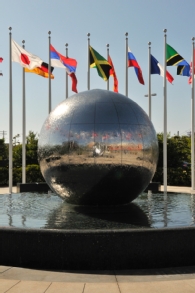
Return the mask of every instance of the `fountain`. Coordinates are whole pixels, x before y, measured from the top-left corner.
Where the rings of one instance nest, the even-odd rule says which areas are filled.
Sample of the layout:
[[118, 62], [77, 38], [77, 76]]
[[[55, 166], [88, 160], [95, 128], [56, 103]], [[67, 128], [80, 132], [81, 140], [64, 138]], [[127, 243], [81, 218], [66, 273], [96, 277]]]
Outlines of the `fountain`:
[[[40, 135], [38, 149], [40, 168], [45, 179], [53, 193], [49, 194], [36, 194], [30, 193], [2, 196], [0, 206], [4, 208], [1, 214], [6, 214], [9, 221], [0, 227], [0, 260], [2, 265], [18, 266], [44, 269], [77, 270], [116, 270], [193, 265], [195, 261], [195, 230], [194, 225], [189, 224], [169, 225], [169, 220], [174, 204], [169, 208], [167, 196], [162, 194], [155, 196], [147, 195], [143, 193], [153, 176], [156, 168], [158, 155], [158, 147], [156, 135], [153, 125], [143, 110], [134, 102], [123, 95], [101, 90], [93, 90], [74, 95], [61, 103], [50, 114], [43, 125]], [[154, 206], [163, 208], [165, 226], [154, 225]], [[22, 218], [21, 224], [16, 220], [17, 216]], [[159, 214], [157, 210], [156, 220]]]

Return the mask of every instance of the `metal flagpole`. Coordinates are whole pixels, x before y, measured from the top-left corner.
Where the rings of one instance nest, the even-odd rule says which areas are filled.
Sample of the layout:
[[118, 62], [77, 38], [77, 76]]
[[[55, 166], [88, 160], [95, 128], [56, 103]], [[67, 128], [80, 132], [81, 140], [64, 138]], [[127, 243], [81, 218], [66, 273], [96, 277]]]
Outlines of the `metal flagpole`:
[[88, 38], [88, 64], [87, 79], [87, 87], [89, 91], [90, 89], [90, 56], [89, 52], [90, 40], [90, 33], [87, 34]]
[[49, 64], [48, 62], [49, 68], [48, 66], [49, 72], [49, 90], [48, 97], [49, 95], [48, 100], [49, 100], [48, 102], [49, 106], [48, 104], [48, 110], [50, 114], [51, 110], [51, 64], [50, 51], [51, 37], [50, 38], [51, 31], [48, 32], [49, 36], [48, 38], [49, 40]]
[[148, 114], [150, 121], [151, 119], [151, 46], [150, 48], [151, 42], [149, 42], [148, 45], [149, 46], [148, 49], [148, 70], [149, 70], [148, 74], [149, 78], [148, 89], [148, 104], [149, 102], [148, 107], [149, 107], [148, 110]]
[[12, 193], [13, 171], [13, 148], [12, 144], [13, 130], [13, 118], [12, 99], [12, 44], [11, 46], [12, 38], [12, 32], [11, 34], [12, 27], [9, 27], [10, 32], [9, 35], [9, 48], [10, 46], [9, 55], [9, 59], [10, 64], [9, 65], [9, 191], [10, 195]]
[[[66, 70], [65, 68], [65, 70], [66, 74], [65, 72], [66, 76], [66, 100], [68, 97], [68, 74]], [[65, 44], [66, 48], [66, 57], [68, 57], [68, 43]]]
[[126, 53], [125, 60], [125, 95], [128, 96], [128, 34], [127, 32], [125, 34], [126, 38], [126, 42], [125, 55]]
[[[23, 135], [22, 140], [22, 183], [26, 183], [26, 110], [25, 93], [25, 68], [22, 68], [23, 80], [23, 84], [22, 88], [23, 94], [23, 109], [22, 126], [22, 131]], [[25, 48], [25, 44], [24, 46], [25, 40], [22, 41], [23, 45], [23, 48]]]
[[147, 94], [143, 96], [148, 97], [148, 115], [150, 120], [152, 120], [152, 96], [156, 96], [156, 93], [151, 94], [151, 46], [150, 48], [151, 42], [148, 42], [149, 47], [148, 48], [148, 74], [149, 78], [148, 87], [148, 94]]
[[164, 192], [167, 193], [167, 96], [166, 79], [166, 35], [167, 29], [164, 29], [164, 76], [163, 80], [164, 96], [164, 125], [163, 142], [163, 176]]
[[195, 38], [193, 36], [192, 41], [192, 78], [191, 95], [191, 129], [192, 127], [191, 134], [191, 187], [193, 191], [195, 187], [194, 178], [194, 158], [195, 154], [194, 149], [194, 42]]
[[[107, 46], [107, 61], [109, 57], [109, 44], [105, 45]], [[107, 81], [107, 90], [109, 90], [109, 78]]]

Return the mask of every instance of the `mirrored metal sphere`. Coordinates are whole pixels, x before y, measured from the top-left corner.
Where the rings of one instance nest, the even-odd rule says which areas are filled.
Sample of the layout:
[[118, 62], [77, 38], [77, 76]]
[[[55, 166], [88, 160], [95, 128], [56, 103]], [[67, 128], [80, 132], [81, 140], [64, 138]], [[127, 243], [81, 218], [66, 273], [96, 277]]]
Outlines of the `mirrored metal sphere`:
[[153, 176], [156, 169], [158, 154], [158, 143], [156, 133], [153, 126], [146, 113], [133, 101], [127, 97], [120, 94], [105, 90], [96, 89], [79, 93], [70, 97], [58, 105], [49, 115], [43, 125], [40, 135], [38, 145], [38, 154], [41, 171], [50, 188], [69, 203], [84, 205], [112, 205], [128, 203], [134, 199], [147, 187]]

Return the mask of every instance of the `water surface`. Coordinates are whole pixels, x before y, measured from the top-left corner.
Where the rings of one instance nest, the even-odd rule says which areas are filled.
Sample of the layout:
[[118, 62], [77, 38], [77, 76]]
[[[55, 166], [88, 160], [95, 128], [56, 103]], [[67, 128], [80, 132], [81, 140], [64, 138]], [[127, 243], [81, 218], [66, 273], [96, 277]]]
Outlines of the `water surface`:
[[112, 207], [87, 207], [68, 204], [62, 199], [55, 194], [25, 193], [0, 195], [0, 227], [30, 228], [59, 229], [105, 229], [140, 228], [157, 228], [195, 226], [195, 195], [170, 193], [166, 195], [162, 193], [156, 194], [150, 194], [142, 193], [138, 198], [128, 205]]

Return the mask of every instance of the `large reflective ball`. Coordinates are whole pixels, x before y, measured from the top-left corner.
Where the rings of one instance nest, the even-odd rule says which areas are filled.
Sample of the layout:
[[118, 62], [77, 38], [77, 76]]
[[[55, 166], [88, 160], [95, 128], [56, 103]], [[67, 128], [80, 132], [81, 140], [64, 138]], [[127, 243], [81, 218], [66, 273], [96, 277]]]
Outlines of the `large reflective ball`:
[[133, 101], [127, 97], [120, 94], [105, 90], [96, 89], [83, 92], [73, 95], [58, 105], [49, 115], [43, 125], [40, 134], [38, 145], [38, 153], [40, 166], [43, 176], [50, 187], [53, 191], [70, 203], [84, 205], [109, 205], [126, 204], [133, 200], [147, 187], [153, 176], [156, 169], [158, 154], [158, 145], [156, 133], [153, 126], [146, 113]]

